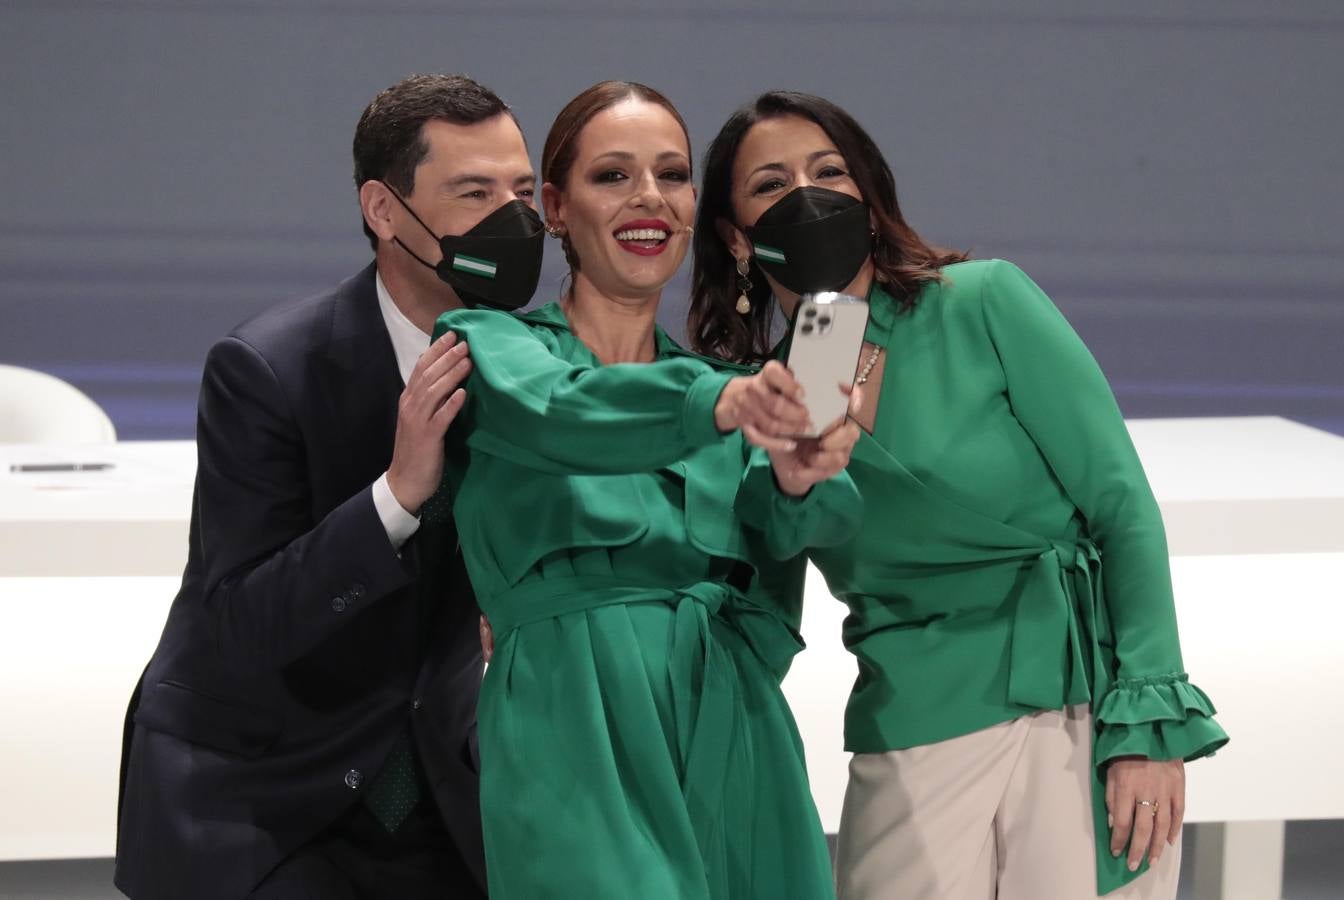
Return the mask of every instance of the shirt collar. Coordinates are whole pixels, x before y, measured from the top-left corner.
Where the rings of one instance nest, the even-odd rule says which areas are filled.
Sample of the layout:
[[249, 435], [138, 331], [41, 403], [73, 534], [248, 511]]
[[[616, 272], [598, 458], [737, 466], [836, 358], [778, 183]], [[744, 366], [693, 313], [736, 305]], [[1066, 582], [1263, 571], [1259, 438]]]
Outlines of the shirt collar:
[[399, 372], [404, 385], [407, 382], [419, 357], [429, 347], [430, 335], [421, 330], [408, 319], [395, 303], [382, 280], [380, 273], [375, 273], [375, 281], [380, 310], [392, 343]]
[[[524, 320], [549, 326], [573, 334], [559, 301], [552, 301], [519, 316]], [[676, 355], [691, 355], [666, 334], [662, 328], [655, 323], [654, 335], [656, 360]]]

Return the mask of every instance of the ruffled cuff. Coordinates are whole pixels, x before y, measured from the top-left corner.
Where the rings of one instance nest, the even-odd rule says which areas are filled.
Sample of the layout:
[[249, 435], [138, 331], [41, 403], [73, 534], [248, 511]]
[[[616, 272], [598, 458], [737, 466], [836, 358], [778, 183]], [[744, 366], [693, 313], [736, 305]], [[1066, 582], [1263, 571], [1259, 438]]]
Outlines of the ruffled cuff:
[[1095, 708], [1094, 716], [1098, 731], [1095, 746], [1095, 758], [1098, 765], [1121, 756], [1136, 756], [1156, 760], [1182, 759], [1188, 761], [1213, 754], [1228, 741], [1228, 736], [1213, 718], [1216, 710], [1207, 695], [1190, 681], [1185, 673], [1118, 680]]

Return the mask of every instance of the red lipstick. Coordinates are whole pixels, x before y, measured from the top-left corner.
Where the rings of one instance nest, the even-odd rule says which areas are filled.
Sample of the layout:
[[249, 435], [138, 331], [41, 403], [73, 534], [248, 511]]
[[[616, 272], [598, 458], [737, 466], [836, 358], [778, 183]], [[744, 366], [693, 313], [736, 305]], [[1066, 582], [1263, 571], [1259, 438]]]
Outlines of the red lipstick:
[[666, 248], [674, 229], [662, 219], [637, 219], [624, 223], [613, 231], [613, 235], [622, 248], [634, 254], [645, 256], [653, 256], [661, 254]]

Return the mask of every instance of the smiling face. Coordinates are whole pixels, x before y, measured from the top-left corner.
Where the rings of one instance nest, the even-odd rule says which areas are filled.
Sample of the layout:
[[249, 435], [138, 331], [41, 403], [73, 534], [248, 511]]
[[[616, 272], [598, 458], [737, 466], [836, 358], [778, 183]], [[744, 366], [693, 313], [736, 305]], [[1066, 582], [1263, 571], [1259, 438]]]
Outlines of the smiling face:
[[694, 215], [695, 199], [687, 137], [675, 117], [660, 105], [631, 97], [597, 113], [583, 127], [576, 140], [574, 161], [563, 188], [548, 183], [542, 187], [548, 223], [565, 231], [579, 263], [574, 280], [588, 282], [601, 293], [614, 299], [644, 300], [657, 296], [682, 264], [690, 242], [687, 229]]

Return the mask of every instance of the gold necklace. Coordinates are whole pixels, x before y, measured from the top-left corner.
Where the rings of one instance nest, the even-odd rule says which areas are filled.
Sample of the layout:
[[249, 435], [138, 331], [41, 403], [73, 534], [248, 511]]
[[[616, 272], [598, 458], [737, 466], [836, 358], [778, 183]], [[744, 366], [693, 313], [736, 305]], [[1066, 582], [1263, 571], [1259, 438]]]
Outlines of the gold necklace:
[[855, 382], [858, 386], [866, 383], [882, 351], [882, 347], [875, 344], [872, 350], [857, 378]]

